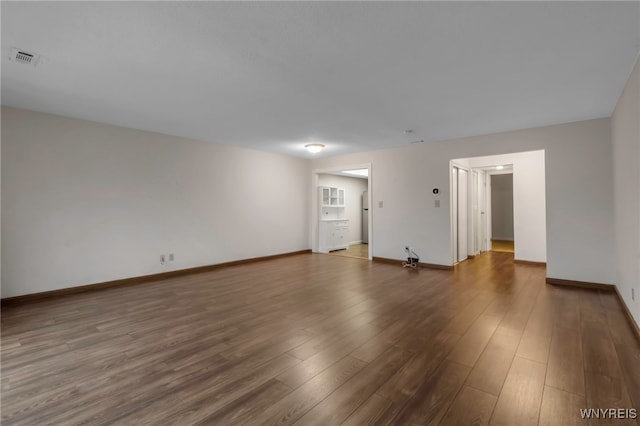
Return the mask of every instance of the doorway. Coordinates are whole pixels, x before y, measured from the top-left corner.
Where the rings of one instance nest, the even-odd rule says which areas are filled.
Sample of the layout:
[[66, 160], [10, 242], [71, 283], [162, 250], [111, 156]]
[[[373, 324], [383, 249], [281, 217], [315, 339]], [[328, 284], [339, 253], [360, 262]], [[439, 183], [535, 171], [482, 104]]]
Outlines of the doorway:
[[372, 217], [372, 212], [369, 205], [371, 190], [371, 168], [370, 164], [329, 169], [314, 170], [313, 174], [312, 203], [312, 243], [313, 251], [338, 256], [365, 259], [372, 259]]
[[513, 254], [514, 260], [541, 263], [546, 263], [546, 227], [545, 154], [544, 150], [456, 159], [450, 161], [451, 227], [451, 259], [454, 264], [487, 251], [506, 251]]
[[491, 250], [494, 251], [515, 253], [514, 235], [513, 200], [513, 173], [504, 173], [502, 174], [490, 174], [491, 202]]

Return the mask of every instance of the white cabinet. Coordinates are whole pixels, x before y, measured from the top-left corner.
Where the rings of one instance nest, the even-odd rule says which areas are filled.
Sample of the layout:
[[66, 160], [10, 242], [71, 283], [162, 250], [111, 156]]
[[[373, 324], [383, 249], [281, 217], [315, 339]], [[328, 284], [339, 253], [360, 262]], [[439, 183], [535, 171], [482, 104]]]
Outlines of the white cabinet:
[[341, 188], [321, 186], [318, 187], [319, 193], [319, 251], [325, 253], [333, 250], [346, 249], [349, 247], [349, 222], [345, 217], [345, 190]]
[[345, 204], [345, 190], [340, 188], [330, 187], [319, 187], [320, 197], [320, 207], [327, 207], [344, 208]]
[[334, 250], [347, 249], [349, 246], [349, 221], [345, 219], [338, 220], [324, 220], [319, 222], [319, 252], [329, 252]]
[[318, 187], [319, 195], [318, 201], [319, 209], [319, 220], [324, 220], [345, 219], [345, 190], [340, 188], [321, 186]]

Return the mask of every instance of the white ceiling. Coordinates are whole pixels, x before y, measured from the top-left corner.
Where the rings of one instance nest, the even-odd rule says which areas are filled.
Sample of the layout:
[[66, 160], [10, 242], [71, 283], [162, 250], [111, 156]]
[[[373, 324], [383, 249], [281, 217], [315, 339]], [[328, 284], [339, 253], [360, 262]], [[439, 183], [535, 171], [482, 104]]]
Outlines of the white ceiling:
[[[504, 164], [497, 160], [496, 159], [495, 165], [480, 167], [472, 167], [475, 169], [483, 170], [492, 174], [506, 174], [513, 173], [513, 164]], [[494, 156], [480, 157], [481, 158], [501, 157], [498, 154], [497, 156]], [[496, 167], [502, 165], [503, 168], [499, 170], [496, 169]]]
[[[404, 145], [416, 139], [431, 141], [610, 116], [640, 48], [639, 2], [157, 2], [2, 2], [2, 104], [220, 143], [237, 145], [309, 158], [302, 145], [315, 141], [327, 144], [324, 156]], [[35, 68], [6, 60], [13, 46], [43, 55]]]
[[[324, 174], [341, 176], [350, 178], [368, 180], [368, 175], [359, 175], [351, 173], [345, 173], [345, 171], [349, 171], [351, 170], [347, 170], [343, 171], [329, 172], [324, 173]], [[354, 169], [357, 170], [365, 170], [369, 171], [366, 169]]]

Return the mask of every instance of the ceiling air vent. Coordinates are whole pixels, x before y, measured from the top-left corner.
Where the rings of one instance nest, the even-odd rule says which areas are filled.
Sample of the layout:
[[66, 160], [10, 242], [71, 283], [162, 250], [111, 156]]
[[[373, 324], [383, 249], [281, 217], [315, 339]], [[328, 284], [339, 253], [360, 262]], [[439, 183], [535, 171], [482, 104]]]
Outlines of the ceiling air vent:
[[20, 49], [13, 47], [11, 50], [11, 54], [9, 58], [11, 60], [13, 60], [19, 63], [35, 66], [37, 63], [40, 56], [31, 52]]

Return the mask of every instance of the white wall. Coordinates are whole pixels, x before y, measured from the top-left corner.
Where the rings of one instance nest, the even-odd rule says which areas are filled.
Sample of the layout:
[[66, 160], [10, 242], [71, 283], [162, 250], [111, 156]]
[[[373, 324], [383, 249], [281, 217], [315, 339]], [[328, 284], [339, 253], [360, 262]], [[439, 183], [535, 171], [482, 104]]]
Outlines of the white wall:
[[492, 190], [491, 201], [492, 239], [514, 241], [514, 201], [513, 178], [513, 174], [491, 175], [491, 192]]
[[[2, 107], [2, 297], [7, 297], [229, 261], [308, 249], [310, 163], [306, 160], [74, 119]], [[158, 261], [161, 253], [175, 253], [175, 261], [164, 266]]]
[[[640, 61], [637, 61], [631, 75], [617, 104], [612, 119], [613, 169], [615, 217], [615, 224], [617, 271], [616, 284], [625, 302], [632, 312], [636, 321], [640, 325]], [[635, 302], [631, 297], [631, 288], [635, 288]]]
[[[469, 158], [467, 160], [469, 167], [484, 167], [503, 164], [513, 164], [513, 237], [515, 241], [515, 259], [537, 262], [547, 262], [546, 206], [545, 191], [545, 153], [542, 149], [535, 151]], [[494, 233], [492, 223], [492, 234]]]
[[349, 220], [349, 243], [360, 243], [362, 240], [362, 193], [367, 190], [368, 183], [366, 179], [357, 178], [327, 174], [319, 174], [318, 177], [319, 186], [331, 186], [345, 189], [345, 218]]
[[[449, 190], [449, 163], [451, 159], [539, 150], [545, 151], [547, 276], [555, 278], [603, 283], [614, 283], [612, 182], [610, 130], [610, 119], [598, 119], [532, 129], [408, 146], [401, 148], [375, 151], [313, 160], [312, 168], [329, 168], [344, 164], [372, 163], [374, 180], [373, 191], [373, 220], [374, 256], [402, 259], [404, 245], [414, 246], [424, 262], [451, 265]], [[434, 206], [435, 197], [431, 192], [434, 187], [440, 188], [440, 209]], [[384, 208], [378, 208], [378, 201], [384, 201]]]

